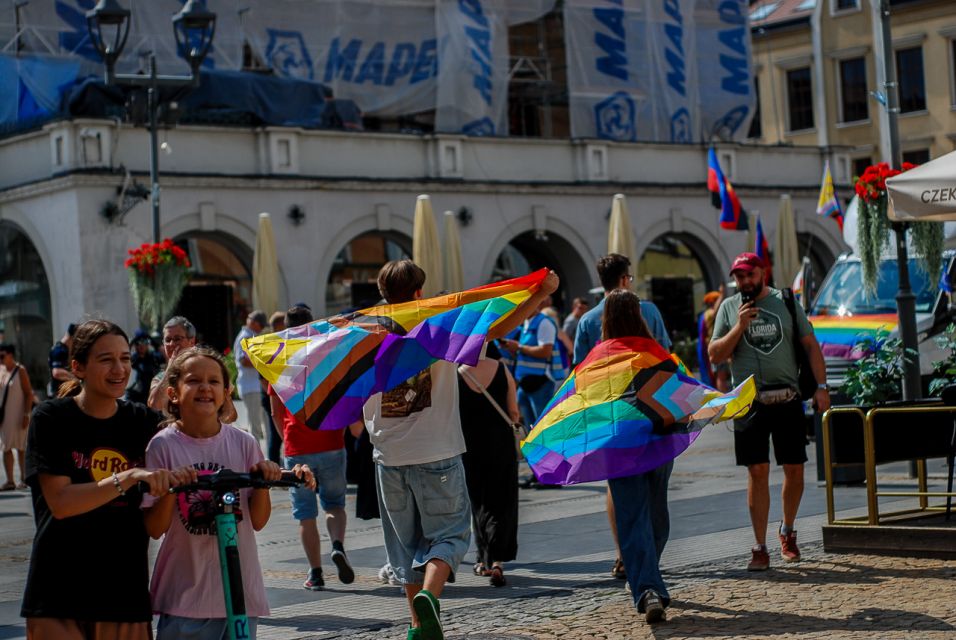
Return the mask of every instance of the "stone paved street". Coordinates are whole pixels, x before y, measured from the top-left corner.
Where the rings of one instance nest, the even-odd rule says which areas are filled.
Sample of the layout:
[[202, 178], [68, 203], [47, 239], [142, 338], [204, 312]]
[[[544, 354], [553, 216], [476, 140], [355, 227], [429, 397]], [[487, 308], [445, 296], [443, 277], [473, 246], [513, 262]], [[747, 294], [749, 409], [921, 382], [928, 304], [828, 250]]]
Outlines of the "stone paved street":
[[[619, 582], [611, 580], [543, 598], [516, 599], [493, 609], [476, 607], [455, 611], [446, 621], [447, 638], [480, 638], [552, 640], [621, 640], [644, 638], [906, 638], [940, 639], [956, 637], [956, 561], [909, 559], [856, 555], [827, 555], [818, 544], [806, 548], [803, 563], [776, 566], [766, 573], [751, 574], [745, 570], [746, 556], [666, 572], [673, 600], [665, 622], [650, 628], [636, 612]], [[359, 639], [402, 638], [403, 626], [346, 636]]]
[[[732, 464], [732, 435], [722, 427], [709, 428], [677, 462], [670, 486], [671, 537], [661, 561], [673, 600], [666, 622], [650, 629], [635, 612], [621, 582], [609, 577], [612, 549], [604, 503], [605, 487], [599, 483], [548, 491], [520, 492], [519, 560], [507, 565], [508, 586], [497, 590], [470, 573], [473, 552], [467, 554], [456, 583], [447, 587], [442, 603], [448, 639], [623, 640], [630, 638], [869, 638], [956, 638], [956, 562], [823, 553], [820, 540], [825, 517], [824, 490], [813, 481], [816, 471], [813, 461], [808, 465], [806, 491], [797, 525], [804, 561], [796, 565], [782, 565], [773, 549], [774, 568], [764, 574], [748, 574], [744, 569], [752, 536], [746, 512], [746, 475]], [[341, 585], [325, 555], [327, 590], [313, 593], [301, 588], [305, 567], [286, 493], [273, 491], [273, 518], [256, 538], [272, 614], [260, 622], [258, 640], [404, 639], [408, 616], [406, 602], [398, 587], [381, 584], [375, 577], [385, 559], [380, 522], [350, 519], [346, 545], [357, 575], [353, 585]], [[0, 493], [0, 640], [24, 638], [24, 625], [18, 614], [34, 530], [28, 493], [15, 491]], [[866, 498], [862, 487], [844, 487], [836, 493], [842, 516], [860, 515]], [[883, 477], [901, 488], [914, 486], [903, 466], [886, 466]], [[780, 472], [772, 470], [771, 528], [779, 519]], [[64, 593], [87, 584], [64, 569]], [[941, 486], [941, 462], [931, 464], [933, 486]], [[116, 568], [103, 568], [113, 584]], [[328, 539], [323, 536], [323, 553], [328, 554]], [[347, 512], [354, 513], [350, 492]]]

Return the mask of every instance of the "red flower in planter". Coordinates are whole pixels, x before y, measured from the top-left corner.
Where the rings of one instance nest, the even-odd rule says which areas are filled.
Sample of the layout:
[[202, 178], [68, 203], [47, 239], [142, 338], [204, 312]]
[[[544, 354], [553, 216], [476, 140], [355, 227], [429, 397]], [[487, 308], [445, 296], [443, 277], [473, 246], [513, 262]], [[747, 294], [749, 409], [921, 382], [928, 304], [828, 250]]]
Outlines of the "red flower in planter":
[[182, 249], [174, 244], [171, 239], [166, 238], [162, 242], [153, 244], [145, 243], [138, 248], [128, 250], [129, 257], [125, 260], [124, 265], [127, 269], [134, 269], [145, 275], [153, 275], [157, 266], [171, 264], [188, 269], [191, 265], [188, 256]]

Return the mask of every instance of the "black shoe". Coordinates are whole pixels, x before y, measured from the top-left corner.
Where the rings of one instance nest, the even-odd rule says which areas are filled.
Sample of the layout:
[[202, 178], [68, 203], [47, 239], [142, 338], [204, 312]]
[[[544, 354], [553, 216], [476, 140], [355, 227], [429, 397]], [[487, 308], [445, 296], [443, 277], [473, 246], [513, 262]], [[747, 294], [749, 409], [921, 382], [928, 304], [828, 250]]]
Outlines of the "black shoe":
[[665, 613], [663, 604], [659, 595], [652, 590], [648, 590], [643, 597], [645, 620], [648, 624], [654, 624], [665, 620]]
[[315, 591], [323, 590], [325, 585], [321, 568], [312, 568], [309, 572], [307, 580], [303, 583], [303, 587], [308, 590]]
[[354, 581], [355, 577], [354, 571], [351, 566], [344, 551], [345, 550], [333, 549], [330, 555], [333, 562], [336, 566], [339, 580], [344, 584], [350, 584]]

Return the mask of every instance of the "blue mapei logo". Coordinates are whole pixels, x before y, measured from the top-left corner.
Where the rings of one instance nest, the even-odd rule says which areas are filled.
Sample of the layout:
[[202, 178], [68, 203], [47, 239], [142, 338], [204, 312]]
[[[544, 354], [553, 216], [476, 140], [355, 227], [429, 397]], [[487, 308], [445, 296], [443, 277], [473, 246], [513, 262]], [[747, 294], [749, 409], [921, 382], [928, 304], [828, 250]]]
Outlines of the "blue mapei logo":
[[282, 76], [307, 80], [313, 80], [313, 65], [301, 32], [280, 30], [268, 29], [269, 39], [266, 51], [266, 60], [268, 65]]
[[741, 127], [749, 112], [749, 107], [746, 105], [741, 105], [730, 110], [721, 118], [715, 123], [714, 128], [715, 133], [721, 134], [726, 128], [726, 134], [728, 138], [735, 133]]
[[485, 117], [465, 124], [462, 128], [462, 133], [471, 136], [495, 136], [495, 125], [489, 117]]
[[633, 100], [626, 92], [617, 92], [594, 106], [594, 112], [598, 137], [608, 139], [620, 141], [636, 141], [636, 108]]
[[691, 117], [688, 110], [682, 107], [673, 114], [670, 125], [671, 131], [671, 142], [678, 143], [692, 143]]

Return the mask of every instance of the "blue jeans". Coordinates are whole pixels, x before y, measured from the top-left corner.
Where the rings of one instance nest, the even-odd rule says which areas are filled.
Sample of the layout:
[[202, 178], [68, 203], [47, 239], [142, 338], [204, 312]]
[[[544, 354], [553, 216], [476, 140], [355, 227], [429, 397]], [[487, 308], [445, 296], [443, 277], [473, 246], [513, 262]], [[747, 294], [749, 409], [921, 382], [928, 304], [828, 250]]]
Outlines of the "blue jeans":
[[555, 383], [549, 379], [539, 388], [532, 392], [527, 392], [519, 387], [517, 391], [517, 398], [519, 409], [526, 426], [532, 427], [541, 415], [544, 409], [553, 396], [555, 388]]
[[[290, 469], [297, 464], [305, 464], [309, 466], [315, 477], [317, 485], [315, 491], [304, 486], [290, 488], [289, 492], [293, 518], [298, 521], [314, 519], [318, 517], [318, 504], [327, 512], [331, 509], [345, 507], [347, 490], [346, 473], [346, 453], [344, 448], [325, 452], [284, 457], [285, 466]], [[316, 499], [318, 493], [318, 503]]]
[[376, 464], [378, 494], [387, 559], [401, 584], [421, 584], [424, 580], [425, 565], [432, 559], [440, 559], [451, 567], [449, 582], [454, 582], [457, 569], [469, 547], [471, 536], [471, 508], [465, 481], [465, 473], [460, 455], [451, 458], [428, 463], [393, 467]]
[[669, 536], [669, 516], [667, 504], [667, 488], [673, 466], [672, 461], [646, 473], [608, 480], [614, 505], [619, 544], [634, 602], [639, 612], [643, 612], [643, 596], [649, 589], [654, 591], [660, 596], [664, 607], [669, 606], [670, 598], [660, 573], [659, 564], [660, 558]]

